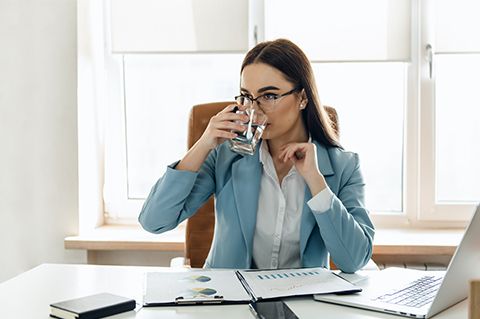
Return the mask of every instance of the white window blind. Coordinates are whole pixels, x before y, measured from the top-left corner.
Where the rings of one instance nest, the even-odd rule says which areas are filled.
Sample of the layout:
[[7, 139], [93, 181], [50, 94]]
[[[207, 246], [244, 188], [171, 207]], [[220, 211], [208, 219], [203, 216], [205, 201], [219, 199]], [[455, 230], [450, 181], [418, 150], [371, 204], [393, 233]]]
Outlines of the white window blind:
[[311, 1], [307, 0], [297, 0], [294, 4], [289, 0], [266, 0], [266, 12], [272, 13], [266, 16], [265, 26], [266, 38], [287, 37], [301, 47], [312, 61], [408, 61], [410, 57], [411, 9], [411, 0], [338, 0], [334, 1], [328, 0]]
[[110, 0], [111, 20], [112, 52], [117, 53], [150, 53], [173, 52], [247, 52], [249, 43], [248, 34], [249, 30], [248, 7], [248, 0]]

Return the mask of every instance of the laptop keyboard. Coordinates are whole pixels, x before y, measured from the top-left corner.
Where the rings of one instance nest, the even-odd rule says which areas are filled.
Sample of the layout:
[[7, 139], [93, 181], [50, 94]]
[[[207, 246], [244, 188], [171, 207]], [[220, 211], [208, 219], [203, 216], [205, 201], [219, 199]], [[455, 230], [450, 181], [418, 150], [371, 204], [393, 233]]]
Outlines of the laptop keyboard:
[[372, 299], [386, 303], [402, 305], [412, 307], [419, 308], [431, 302], [435, 296], [438, 289], [442, 281], [443, 277], [432, 276], [425, 276], [411, 283], [405, 288], [400, 290], [396, 290]]

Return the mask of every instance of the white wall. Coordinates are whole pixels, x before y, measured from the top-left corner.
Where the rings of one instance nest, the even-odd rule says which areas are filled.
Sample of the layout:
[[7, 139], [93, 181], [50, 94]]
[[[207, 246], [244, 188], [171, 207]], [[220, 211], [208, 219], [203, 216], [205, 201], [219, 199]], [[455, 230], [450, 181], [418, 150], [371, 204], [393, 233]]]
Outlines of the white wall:
[[77, 92], [77, 71], [76, 0], [0, 0], [0, 282], [25, 271], [42, 263], [86, 263], [86, 255], [84, 251], [65, 250], [63, 241], [66, 236], [78, 234]]

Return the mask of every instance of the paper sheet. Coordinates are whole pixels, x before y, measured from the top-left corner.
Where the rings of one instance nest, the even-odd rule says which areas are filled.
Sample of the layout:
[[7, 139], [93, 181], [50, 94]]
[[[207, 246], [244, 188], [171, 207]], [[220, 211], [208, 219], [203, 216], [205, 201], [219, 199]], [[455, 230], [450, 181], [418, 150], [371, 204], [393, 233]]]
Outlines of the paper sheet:
[[289, 296], [332, 293], [336, 292], [357, 291], [360, 289], [344, 279], [337, 276], [330, 271], [324, 268], [305, 268], [303, 269], [297, 269], [275, 270], [239, 271], [248, 283], [257, 298], [260, 297], [264, 299]]
[[146, 274], [144, 301], [144, 305], [168, 304], [174, 303], [177, 298], [182, 297], [186, 300], [196, 300], [200, 302], [203, 300], [211, 300], [216, 296], [228, 301], [235, 302], [246, 302], [252, 299], [242, 285], [234, 271], [230, 270], [216, 270], [214, 271], [196, 271], [176, 273], [152, 272]]
[[302, 295], [308, 295], [361, 290], [354, 285], [324, 268], [304, 268], [300, 269], [270, 270], [243, 270], [239, 271], [229, 270], [213, 270], [181, 272], [154, 272], [146, 273], [145, 277], [144, 306], [168, 305], [190, 302], [200, 303], [225, 302], [248, 302], [254, 299], [266, 299]]

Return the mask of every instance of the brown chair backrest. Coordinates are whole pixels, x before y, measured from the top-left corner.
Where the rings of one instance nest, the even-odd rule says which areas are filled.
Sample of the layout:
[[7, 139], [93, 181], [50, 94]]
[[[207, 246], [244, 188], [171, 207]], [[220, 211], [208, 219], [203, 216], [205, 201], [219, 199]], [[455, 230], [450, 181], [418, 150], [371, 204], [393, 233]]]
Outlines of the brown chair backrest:
[[[185, 263], [193, 268], [202, 268], [209, 251], [213, 237], [215, 220], [214, 200], [212, 196], [195, 214], [187, 220], [186, 228], [185, 249]], [[202, 104], [193, 106], [190, 113], [188, 133], [188, 148], [191, 148], [201, 136], [209, 123], [210, 118], [230, 104], [235, 102], [219, 102], [215, 103]], [[334, 125], [335, 130], [338, 135], [338, 123], [336, 109], [326, 106], [326, 109]]]

